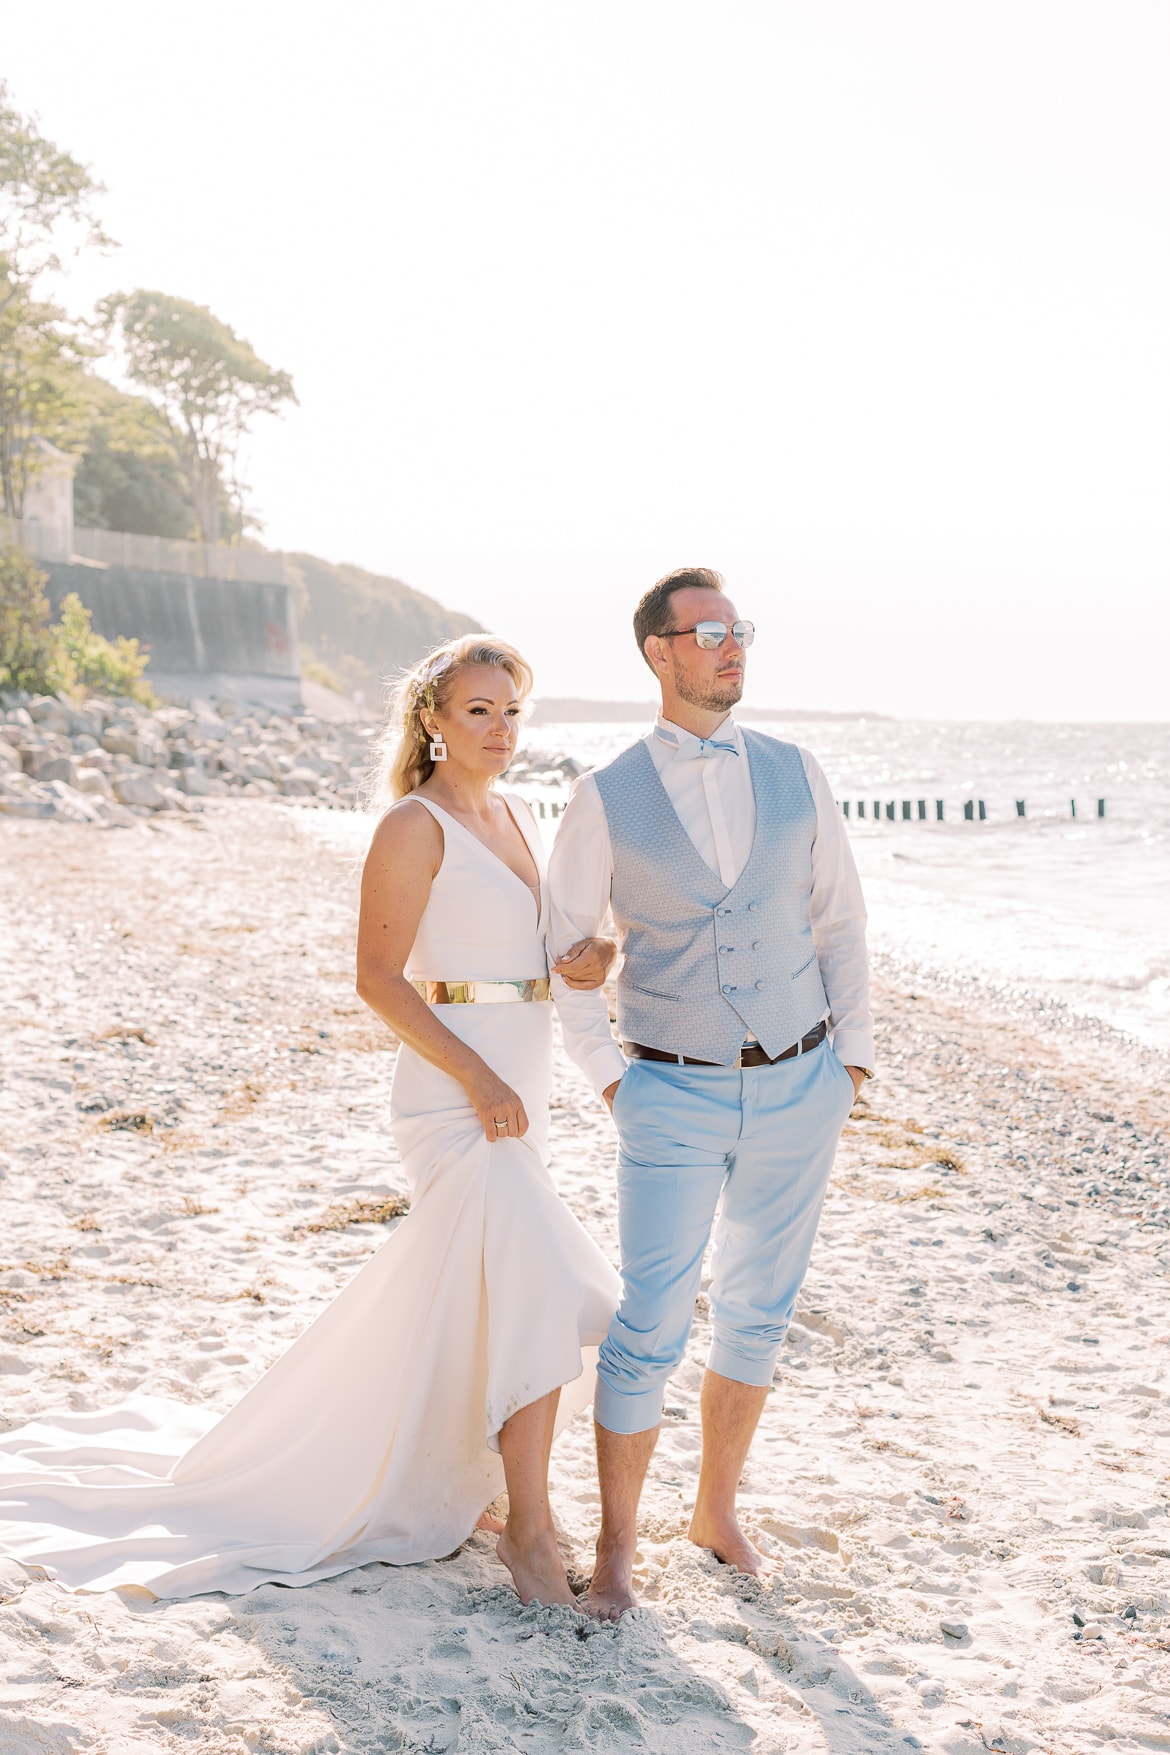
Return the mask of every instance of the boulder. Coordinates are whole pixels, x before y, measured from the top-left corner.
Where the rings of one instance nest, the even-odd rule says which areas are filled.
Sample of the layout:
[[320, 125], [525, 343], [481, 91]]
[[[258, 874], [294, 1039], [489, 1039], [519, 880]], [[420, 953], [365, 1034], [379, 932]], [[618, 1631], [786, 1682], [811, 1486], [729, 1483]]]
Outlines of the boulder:
[[40, 696], [33, 699], [29, 704], [28, 713], [33, 722], [44, 730], [66, 736], [72, 728], [73, 721], [76, 716], [53, 696]]
[[77, 822], [94, 822], [99, 820], [100, 814], [88, 798], [69, 784], [59, 779], [48, 782], [45, 789], [51, 796], [55, 807], [55, 814], [65, 820]]
[[315, 796], [320, 785], [320, 776], [312, 770], [304, 767], [295, 767], [281, 779], [280, 791], [287, 796]]
[[132, 808], [155, 810], [167, 808], [168, 802], [161, 787], [150, 773], [132, 769], [116, 773], [113, 778], [113, 791], [119, 803]]
[[3, 792], [0, 796], [0, 815], [25, 818], [50, 818], [57, 814], [55, 803], [51, 800], [19, 795]]
[[111, 755], [124, 755], [137, 764], [144, 766], [151, 764], [151, 756], [147, 744], [134, 730], [124, 725], [115, 725], [106, 731], [101, 737], [101, 747]]
[[34, 776], [40, 783], [55, 782], [63, 782], [71, 788], [75, 786], [77, 764], [72, 756], [50, 755], [47, 759], [35, 763], [32, 770]]
[[57, 697], [41, 696], [31, 700], [27, 711], [31, 720], [45, 730], [63, 736], [94, 734], [100, 730], [100, 718], [98, 714], [85, 708], [79, 708]]
[[0, 772], [23, 772], [20, 755], [7, 740], [0, 739]]
[[73, 783], [77, 790], [87, 795], [93, 795], [113, 799], [113, 791], [107, 776], [100, 769], [86, 765], [81, 765], [77, 768]]
[[168, 779], [173, 786], [190, 797], [208, 796], [212, 791], [214, 785], [200, 765], [192, 765], [168, 771]]
[[131, 828], [136, 827], [139, 819], [134, 812], [114, 801], [115, 800], [95, 799], [95, 807], [99, 813], [102, 826]]

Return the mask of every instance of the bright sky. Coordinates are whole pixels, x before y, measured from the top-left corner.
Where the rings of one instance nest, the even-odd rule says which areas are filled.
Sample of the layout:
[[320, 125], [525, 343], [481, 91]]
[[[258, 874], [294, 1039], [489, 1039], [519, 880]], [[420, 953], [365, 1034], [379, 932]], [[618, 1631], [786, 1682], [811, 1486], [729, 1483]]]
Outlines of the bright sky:
[[332, 7], [207, 0], [194, 12], [142, 0], [58, 0], [49, 31], [35, 8], [7, 9], [2, 67], [16, 101], [107, 183], [103, 215], [121, 251], [77, 268], [69, 296], [78, 309], [111, 289], [151, 285], [207, 304], [296, 380], [301, 408], [256, 428], [248, 469], [269, 542], [393, 573], [514, 638], [534, 659], [543, 693], [648, 698], [651, 682], [632, 647], [628, 618], [639, 591], [673, 565], [716, 565], [758, 630], [748, 694], [756, 703], [963, 716], [1170, 718], [1170, 229], [1170, 10], [1163, 0], [598, 0], [570, 7], [543, 0], [344, 0]]

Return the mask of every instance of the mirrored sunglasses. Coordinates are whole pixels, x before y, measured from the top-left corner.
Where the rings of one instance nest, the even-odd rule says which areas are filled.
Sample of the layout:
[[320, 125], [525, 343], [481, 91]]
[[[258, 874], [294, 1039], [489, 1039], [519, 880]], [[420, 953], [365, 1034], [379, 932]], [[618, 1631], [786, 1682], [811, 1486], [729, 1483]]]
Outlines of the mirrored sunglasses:
[[730, 634], [740, 646], [746, 649], [752, 645], [755, 635], [755, 624], [749, 621], [738, 621], [730, 625], [715, 621], [702, 621], [689, 628], [673, 630], [660, 637], [671, 638], [693, 633], [698, 647], [704, 650], [716, 650], [722, 645]]

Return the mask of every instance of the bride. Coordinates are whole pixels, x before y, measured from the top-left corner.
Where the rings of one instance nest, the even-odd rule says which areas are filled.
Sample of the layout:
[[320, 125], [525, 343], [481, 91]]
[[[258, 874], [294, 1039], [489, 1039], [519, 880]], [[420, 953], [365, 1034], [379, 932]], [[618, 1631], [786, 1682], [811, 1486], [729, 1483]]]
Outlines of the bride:
[[[592, 1398], [594, 1358], [618, 1299], [618, 1276], [559, 1198], [546, 1167], [552, 1010], [545, 940], [548, 906], [543, 849], [529, 808], [494, 784], [511, 762], [531, 671], [511, 646], [470, 635], [439, 648], [403, 679], [397, 720], [383, 737], [383, 783], [395, 801], [379, 820], [364, 867], [358, 945], [358, 992], [400, 1039], [391, 1097], [392, 1126], [413, 1195], [410, 1215], [302, 1336], [226, 1416], [143, 1395], [103, 1414], [54, 1413], [0, 1438], [0, 1552], [45, 1569], [70, 1588], [148, 1587], [160, 1596], [247, 1592], [268, 1581], [298, 1586], [373, 1561], [406, 1564], [449, 1554], [478, 1526], [499, 1531], [498, 1551], [523, 1601], [573, 1604], [548, 1505], [547, 1468], [554, 1434]], [[594, 987], [603, 979], [613, 947], [585, 940], [554, 967], [571, 986]], [[505, 1485], [509, 1502], [506, 1525], [483, 1513]]]

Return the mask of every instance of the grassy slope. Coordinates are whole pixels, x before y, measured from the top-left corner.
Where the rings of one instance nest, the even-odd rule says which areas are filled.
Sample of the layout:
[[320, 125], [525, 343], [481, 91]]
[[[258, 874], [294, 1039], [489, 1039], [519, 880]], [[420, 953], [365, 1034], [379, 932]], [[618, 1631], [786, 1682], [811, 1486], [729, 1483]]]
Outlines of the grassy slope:
[[315, 660], [332, 672], [345, 692], [363, 690], [368, 701], [376, 700], [380, 681], [416, 659], [439, 641], [480, 628], [473, 619], [449, 609], [398, 580], [375, 575], [351, 564], [333, 564], [309, 554], [286, 554], [290, 580], [297, 586], [297, 616], [304, 660]]

